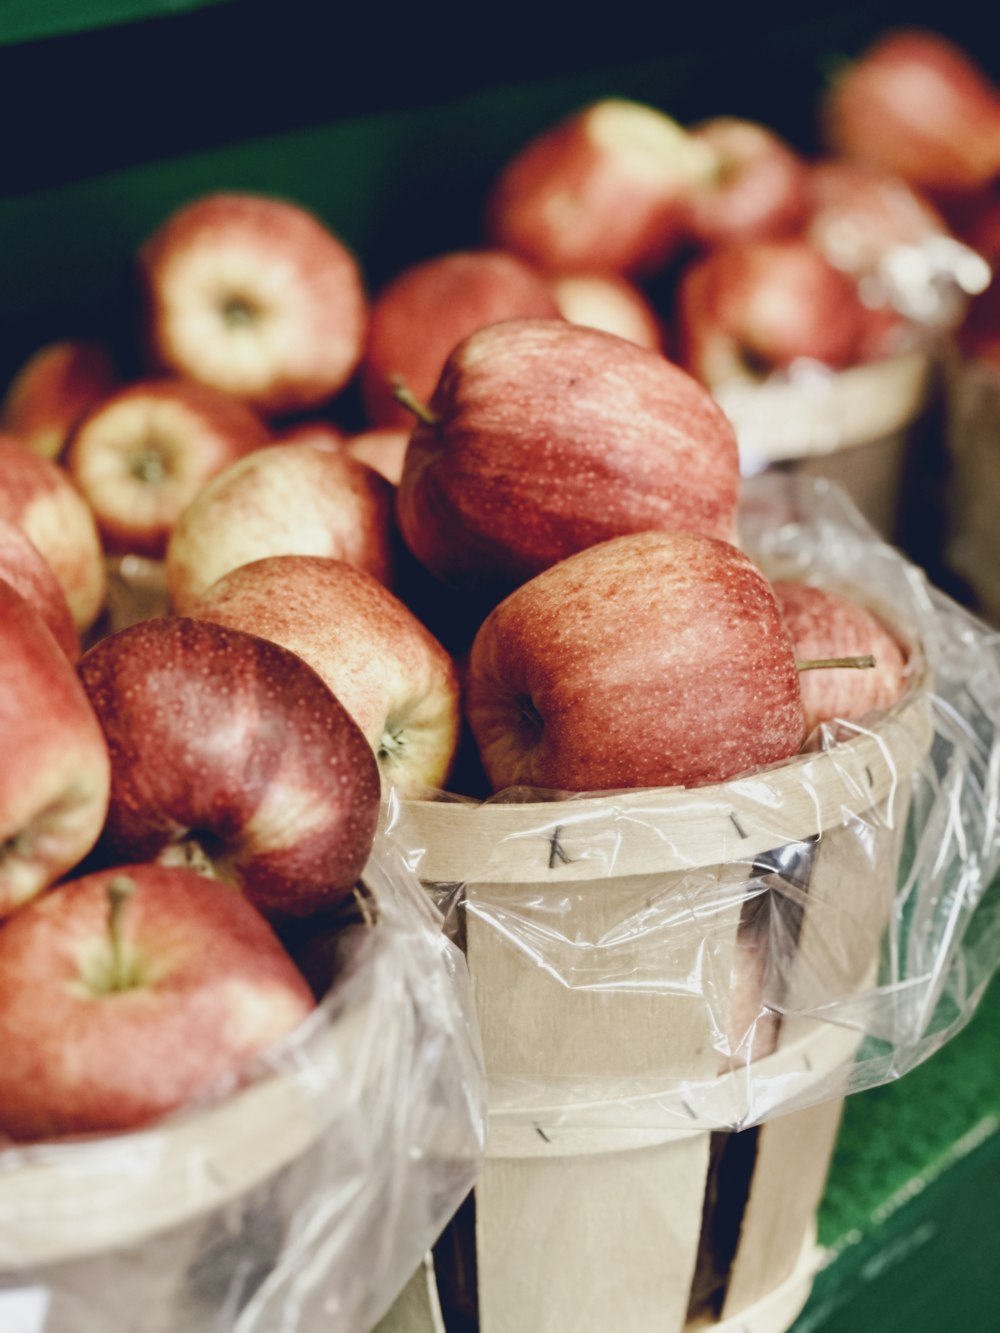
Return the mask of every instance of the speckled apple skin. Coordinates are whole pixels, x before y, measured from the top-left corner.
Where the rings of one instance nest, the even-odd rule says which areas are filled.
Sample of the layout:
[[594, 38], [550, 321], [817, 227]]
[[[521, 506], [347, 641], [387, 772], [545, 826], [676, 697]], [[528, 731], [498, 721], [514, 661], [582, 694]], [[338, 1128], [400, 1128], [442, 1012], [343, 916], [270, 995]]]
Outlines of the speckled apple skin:
[[90, 852], [101, 832], [108, 804], [110, 777], [108, 752], [99, 722], [70, 662], [38, 612], [9, 584], [0, 578], [0, 739], [4, 751], [0, 768], [0, 919], [57, 880]]
[[456, 252], [434, 257], [404, 270], [383, 288], [372, 303], [368, 341], [361, 369], [361, 391], [367, 416], [371, 426], [413, 426], [412, 414], [398, 403], [393, 394], [393, 382], [398, 376], [421, 403], [429, 400], [448, 354], [463, 337], [483, 326], [511, 318], [557, 318], [560, 312], [546, 277], [532, 265], [514, 255], [500, 251], [483, 250]]
[[[146, 309], [148, 358], [154, 368], [176, 372], [241, 397], [266, 416], [310, 410], [330, 400], [347, 384], [360, 362], [367, 330], [368, 303], [358, 262], [342, 241], [317, 217], [295, 202], [262, 195], [220, 191], [192, 201], [168, 217], [139, 249], [138, 264]], [[227, 330], [220, 311], [230, 299], [248, 298], [263, 312], [248, 349], [240, 331]]]
[[[150, 1122], [197, 1099], [228, 1091], [252, 1058], [294, 1030], [315, 1007], [310, 991], [264, 918], [234, 889], [184, 869], [138, 864], [95, 873], [61, 885], [16, 914], [0, 933], [0, 1131], [18, 1141], [130, 1129]], [[136, 886], [124, 904], [121, 920], [125, 956], [142, 961], [146, 976], [144, 985], [123, 991], [95, 995], [86, 985], [86, 967], [110, 958], [107, 884], [120, 875]]]
[[281, 554], [318, 555], [342, 559], [365, 570], [386, 584], [393, 578], [394, 486], [373, 469], [340, 451], [293, 443], [267, 446], [232, 464], [207, 483], [181, 514], [168, 541], [165, 570], [173, 609], [183, 613], [218, 578], [248, 561]]
[[422, 795], [446, 783], [458, 742], [461, 718], [458, 673], [451, 657], [412, 612], [376, 579], [340, 560], [291, 555], [270, 557], [230, 571], [193, 604], [190, 614], [273, 640], [296, 653], [314, 667], [360, 727], [377, 755], [387, 730], [399, 734], [400, 748], [380, 757], [383, 776], [404, 796]]
[[[804, 736], [803, 709], [791, 642], [766, 579], [744, 554], [726, 542], [690, 534], [649, 533], [624, 536], [572, 556], [516, 590], [486, 618], [473, 644], [467, 683], [467, 715], [488, 776], [495, 789], [516, 785], [579, 791], [715, 783], [796, 754]], [[525, 700], [541, 721], [537, 726], [522, 721]]]
[[815, 586], [789, 581], [776, 581], [772, 586], [795, 649], [796, 660], [801, 661], [870, 654], [876, 658], [874, 669], [841, 668], [815, 669], [799, 673], [808, 732], [836, 718], [858, 722], [878, 711], [887, 709], [902, 696], [908, 685], [907, 653], [885, 624], [864, 605], [841, 593]]
[[[213, 476], [249, 453], [268, 444], [271, 434], [261, 418], [241, 401], [209, 387], [177, 378], [137, 381], [105, 399], [80, 421], [67, 447], [66, 466], [93, 511], [105, 551], [110, 554], [135, 554], [162, 559], [171, 531], [184, 508]], [[135, 474], [135, 464], [147, 450], [156, 450], [163, 459], [166, 474], [153, 482]]]
[[80, 641], [65, 594], [48, 563], [23, 531], [8, 521], [0, 518], [0, 577], [38, 610], [50, 631], [69, 661], [75, 662], [80, 653]]
[[103, 727], [111, 756], [112, 784], [108, 817], [98, 850], [106, 860], [150, 860], [189, 835], [207, 835], [204, 846], [219, 873], [239, 884], [253, 904], [274, 915], [301, 916], [342, 900], [354, 886], [371, 851], [381, 799], [376, 760], [361, 731], [313, 669], [285, 647], [228, 627], [183, 616], [143, 621], [103, 640], [83, 655], [77, 668]]
[[430, 406], [439, 422], [418, 425], [411, 438], [397, 495], [397, 517], [404, 540], [417, 559], [442, 580], [466, 586], [482, 582], [512, 587], [574, 552], [624, 533], [653, 529], [692, 530], [728, 540], [733, 537], [740, 478], [735, 430], [704, 388], [663, 357], [610, 334], [561, 321], [509, 321], [472, 333], [450, 355]]
[[106, 589], [104, 555], [93, 513], [64, 468], [33, 452], [27, 445], [13, 438], [0, 435], [0, 517], [21, 527], [47, 561], [67, 597], [76, 627], [82, 633], [94, 624], [103, 606]]

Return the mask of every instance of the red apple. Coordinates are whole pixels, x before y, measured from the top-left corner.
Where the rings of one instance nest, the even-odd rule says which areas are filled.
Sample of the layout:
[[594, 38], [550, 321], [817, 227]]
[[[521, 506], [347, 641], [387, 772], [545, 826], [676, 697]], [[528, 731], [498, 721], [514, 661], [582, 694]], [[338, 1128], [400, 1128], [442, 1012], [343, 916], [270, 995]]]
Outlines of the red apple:
[[383, 778], [405, 796], [422, 795], [445, 784], [455, 756], [460, 724], [458, 675], [451, 657], [417, 618], [375, 578], [339, 560], [287, 554], [255, 561], [230, 571], [193, 604], [190, 614], [270, 639], [295, 652], [316, 670], [360, 727], [378, 759]]
[[397, 498], [398, 523], [409, 550], [438, 578], [459, 585], [513, 586], [573, 552], [623, 533], [651, 529], [686, 528], [728, 538], [733, 534], [739, 483], [738, 452], [733, 428], [705, 389], [663, 357], [610, 334], [564, 321], [508, 321], [476, 332], [457, 346], [445, 366], [426, 421], [417, 425], [408, 448]]
[[217, 579], [240, 564], [274, 554], [312, 554], [344, 559], [388, 583], [392, 577], [393, 488], [385, 478], [341, 450], [318, 449], [308, 444], [277, 444], [260, 449], [225, 469], [208, 483], [182, 512], [167, 546], [166, 567], [169, 594], [175, 610], [184, 611]]
[[118, 384], [118, 374], [110, 353], [101, 343], [78, 339], [68, 339], [46, 345], [34, 353], [16, 373], [9, 385], [0, 410], [0, 430], [17, 437], [42, 456], [53, 459], [59, 456], [73, 427], [85, 411], [113, 392]]
[[181, 206], [159, 226], [140, 249], [139, 263], [147, 310], [147, 335], [152, 363], [157, 369], [176, 372], [244, 399], [266, 416], [310, 410], [330, 400], [346, 386], [361, 359], [367, 325], [367, 300], [357, 260], [320, 219], [294, 202], [253, 194], [215, 193]]
[[887, 709], [902, 696], [908, 681], [907, 656], [898, 640], [871, 610], [847, 595], [817, 586], [782, 580], [771, 584], [799, 662], [871, 655], [876, 661], [871, 669], [821, 668], [802, 671], [799, 678], [808, 732], [837, 719], [858, 723], [873, 713]]
[[85, 416], [71, 436], [65, 465], [94, 513], [105, 551], [113, 555], [131, 553], [157, 558], [163, 556], [171, 532], [182, 510], [213, 476], [238, 459], [268, 443], [271, 435], [263, 422], [243, 401], [198, 383], [177, 379], [153, 379], [131, 384], [100, 403]]
[[975, 191], [1000, 176], [1000, 91], [966, 51], [936, 32], [900, 27], [887, 32], [843, 68], [824, 94], [821, 108], [822, 130], [826, 143], [839, 154], [876, 164], [921, 189]]
[[733, 245], [713, 252], [686, 266], [678, 285], [676, 318], [679, 360], [696, 377], [713, 388], [736, 379], [757, 379], [789, 368], [795, 360], [810, 359], [836, 370], [855, 362], [867, 320], [855, 283], [805, 240], [794, 238]]
[[517, 785], [575, 791], [717, 783], [795, 754], [804, 738], [803, 711], [793, 647], [768, 581], [744, 554], [726, 542], [689, 533], [644, 532], [621, 537], [573, 555], [518, 588], [487, 617], [473, 643], [467, 685], [467, 714], [487, 775], [496, 789]]
[[628, 276], [646, 276], [660, 269], [679, 247], [683, 235], [681, 202], [694, 183], [711, 177], [716, 159], [710, 146], [688, 134], [676, 121], [651, 106], [616, 98], [603, 98], [575, 112], [529, 141], [507, 161], [489, 193], [484, 224], [492, 244], [519, 254], [551, 271], [612, 271]]
[[404, 429], [384, 428], [361, 432], [348, 437], [345, 448], [349, 455], [377, 471], [393, 485], [397, 487], [401, 479], [405, 456], [411, 432], [410, 428]]
[[980, 294], [973, 295], [957, 331], [958, 345], [965, 356], [1000, 365], [1000, 263], [1000, 196], [990, 196], [982, 200], [973, 217], [968, 220], [965, 236], [969, 243], [992, 269], [992, 279]]
[[337, 450], [344, 447], [347, 437], [344, 431], [331, 422], [319, 419], [306, 420], [272, 433], [272, 443], [289, 444], [308, 444], [316, 448]]
[[715, 156], [716, 166], [710, 178], [693, 182], [687, 193], [684, 206], [685, 226], [691, 238], [702, 247], [716, 247], [735, 242], [757, 240], [791, 234], [799, 229], [808, 214], [808, 167], [805, 159], [774, 131], [756, 122], [733, 116], [718, 116], [693, 126], [690, 132], [694, 138], [705, 143]]
[[610, 273], [575, 273], [558, 276], [552, 280], [552, 288], [560, 315], [571, 322], [615, 334], [650, 350], [666, 353], [666, 332], [662, 321], [652, 303], [640, 287], [626, 278]]
[[44, 458], [13, 437], [0, 437], [0, 517], [22, 529], [46, 560], [67, 597], [77, 630], [83, 632], [95, 622], [104, 602], [106, 587], [104, 556], [93, 513], [65, 470], [50, 460]]
[[376, 427], [409, 427], [413, 424], [407, 410], [395, 400], [395, 388], [400, 382], [421, 401], [431, 395], [448, 354], [463, 337], [485, 325], [512, 318], [555, 318], [560, 313], [546, 277], [526, 261], [500, 250], [460, 251], [436, 256], [405, 269], [381, 290], [372, 304], [369, 336], [361, 371], [361, 392], [369, 423]]
[[80, 640], [65, 594], [49, 565], [25, 533], [13, 524], [0, 518], [0, 579], [8, 584], [37, 610], [60, 647], [70, 661], [75, 662], [80, 652]]
[[136, 1129], [188, 1104], [227, 1092], [247, 1073], [253, 1059], [297, 1029], [315, 1007], [311, 992], [264, 918], [234, 890], [184, 869], [138, 863], [95, 873], [65, 883], [17, 913], [0, 933], [0, 1135], [19, 1141]]
[[98, 839], [108, 806], [110, 767], [107, 749], [99, 723], [69, 661], [44, 622], [40, 613], [7, 583], [0, 578], [0, 734], [3, 744], [3, 762], [0, 766], [0, 919], [47, 887], [86, 856]]
[[153, 860], [189, 838], [199, 844], [220, 877], [238, 885], [260, 910], [283, 916], [303, 916], [346, 897], [357, 880], [370, 853], [380, 801], [378, 766], [362, 733], [316, 672], [287, 648], [226, 626], [180, 616], [143, 621], [103, 639], [83, 655], [77, 669], [106, 734], [112, 765], [111, 805], [97, 852], [107, 860]]

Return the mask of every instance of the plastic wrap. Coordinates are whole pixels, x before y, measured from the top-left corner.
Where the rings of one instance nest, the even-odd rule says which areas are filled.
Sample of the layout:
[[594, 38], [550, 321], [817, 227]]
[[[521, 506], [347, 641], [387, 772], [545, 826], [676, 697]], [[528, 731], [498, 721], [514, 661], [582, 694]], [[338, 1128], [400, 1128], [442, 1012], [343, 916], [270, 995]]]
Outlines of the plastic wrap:
[[622, 1131], [636, 1146], [693, 1128], [737, 1130], [898, 1078], [930, 1055], [969, 1020], [1000, 956], [1000, 895], [993, 884], [1000, 854], [1000, 639], [929, 584], [924, 574], [876, 536], [838, 488], [821, 480], [766, 474], [746, 481], [741, 518], [742, 543], [771, 577], [798, 578], [853, 592], [884, 615], [910, 646], [912, 675], [906, 696], [884, 715], [821, 727], [799, 757], [719, 786], [569, 796], [517, 790], [481, 803], [451, 797], [408, 803], [398, 816], [404, 835], [415, 841], [412, 863], [469, 958], [489, 1076], [490, 1151], [528, 1152], [531, 1143], [585, 1144], [592, 1131]]
[[0, 1148], [0, 1329], [27, 1333], [321, 1333], [369, 1330], [387, 1310], [474, 1182], [483, 1157], [485, 1109], [482, 1063], [465, 961], [441, 931], [441, 921], [409, 870], [391, 831], [381, 831], [366, 870], [357, 913], [311, 952], [312, 977], [333, 976], [316, 1012], [288, 1043], [274, 1049], [236, 1090], [142, 1131], [87, 1140]]

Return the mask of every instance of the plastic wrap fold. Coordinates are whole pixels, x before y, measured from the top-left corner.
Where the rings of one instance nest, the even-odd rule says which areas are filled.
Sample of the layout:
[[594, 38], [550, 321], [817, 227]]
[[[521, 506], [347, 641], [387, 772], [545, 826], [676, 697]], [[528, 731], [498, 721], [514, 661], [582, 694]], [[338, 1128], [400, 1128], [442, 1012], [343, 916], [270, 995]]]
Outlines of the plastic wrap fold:
[[325, 955], [334, 978], [313, 1017], [233, 1090], [143, 1131], [0, 1150], [0, 1329], [29, 1333], [324, 1333], [369, 1330], [387, 1310], [474, 1182], [483, 1157], [485, 1082], [466, 966], [389, 833], [381, 832], [364, 876], [364, 916], [336, 932]]

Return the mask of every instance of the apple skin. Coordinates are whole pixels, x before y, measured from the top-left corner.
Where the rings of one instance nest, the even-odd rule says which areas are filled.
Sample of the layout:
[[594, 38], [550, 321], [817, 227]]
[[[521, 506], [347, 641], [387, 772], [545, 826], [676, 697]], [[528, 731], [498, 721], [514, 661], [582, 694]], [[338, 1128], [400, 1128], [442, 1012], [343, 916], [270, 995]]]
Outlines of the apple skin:
[[873, 612], [847, 595], [817, 586], [780, 579], [771, 584], [785, 624], [792, 639], [797, 662], [866, 655], [875, 656], [874, 668], [820, 668], [800, 672], [800, 685], [805, 712], [807, 733], [836, 719], [858, 723], [871, 714], [888, 708], [902, 696], [908, 684], [907, 655], [897, 639]]
[[821, 101], [821, 134], [827, 146], [839, 155], [873, 163], [926, 191], [976, 191], [1000, 175], [1000, 92], [967, 52], [935, 31], [904, 27], [890, 30], [845, 66], [830, 84]]
[[35, 452], [51, 460], [59, 457], [73, 428], [84, 413], [118, 387], [119, 376], [111, 354], [101, 343], [82, 339], [67, 339], [42, 346], [24, 363], [11, 380], [0, 408], [0, 430], [19, 438]]
[[33, 452], [29, 447], [12, 437], [0, 436], [0, 517], [22, 529], [46, 560], [65, 594], [78, 632], [82, 633], [93, 625], [103, 607], [107, 583], [103, 551], [93, 512], [63, 467]]
[[732, 426], [704, 388], [665, 358], [610, 334], [561, 321], [506, 321], [471, 334], [450, 355], [430, 405], [437, 424], [418, 423], [410, 440], [397, 497], [398, 525], [408, 548], [435, 577], [457, 586], [511, 588], [573, 552], [622, 533], [647, 529], [686, 528], [729, 539], [733, 534], [740, 479], [736, 438]]
[[64, 592], [50, 567], [23, 530], [0, 518], [0, 579], [7, 583], [39, 612], [47, 627], [70, 662], [76, 662], [80, 652], [80, 639]]
[[266, 417], [313, 409], [335, 397], [351, 379], [362, 357], [369, 307], [357, 259], [320, 219], [294, 202], [263, 195], [221, 192], [198, 198], [176, 209], [143, 244], [138, 255], [149, 360], [153, 369], [181, 374], [243, 399]]
[[495, 789], [520, 786], [576, 791], [716, 783], [796, 754], [804, 736], [803, 710], [792, 644], [768, 581], [744, 554], [728, 543], [688, 533], [644, 532], [619, 537], [567, 558], [514, 591], [487, 616], [472, 645], [467, 682], [466, 712], [488, 778]]
[[487, 250], [449, 252], [410, 266], [388, 283], [372, 302], [368, 341], [360, 375], [361, 394], [368, 422], [373, 427], [412, 428], [413, 416], [394, 398], [395, 385], [400, 382], [420, 401], [426, 401], [433, 391], [448, 354], [461, 339], [481, 327], [510, 318], [556, 318], [560, 313], [546, 277], [530, 263], [508, 252]]
[[665, 327], [654, 306], [637, 284], [619, 275], [607, 273], [573, 273], [556, 276], [552, 281], [552, 288], [560, 315], [570, 322], [612, 333], [649, 350], [667, 355], [667, 336]]
[[177, 379], [153, 379], [133, 383], [99, 403], [80, 421], [68, 444], [65, 465], [94, 513], [105, 552], [161, 558], [179, 514], [209, 480], [228, 465], [270, 442], [270, 433], [263, 420], [242, 401], [198, 383]]
[[109, 803], [110, 761], [102, 730], [72, 666], [44, 622], [40, 613], [9, 584], [0, 578], [0, 734], [3, 738], [4, 761], [0, 768], [0, 919], [43, 890], [83, 859], [97, 842]]
[[345, 448], [349, 455], [375, 470], [394, 486], [398, 487], [401, 478], [412, 426], [405, 429], [386, 428], [363, 431], [348, 437]]
[[241, 564], [270, 555], [297, 554], [330, 556], [357, 565], [388, 585], [392, 581], [394, 562], [393, 487], [385, 478], [344, 451], [305, 444], [277, 444], [257, 450], [215, 476], [184, 509], [173, 530], [166, 551], [167, 583], [172, 607], [182, 613], [218, 578]]
[[[17, 913], [0, 932], [0, 1132], [19, 1142], [127, 1130], [144, 1126], [191, 1103], [227, 1093], [245, 1075], [253, 1059], [300, 1027], [315, 1007], [310, 990], [264, 918], [234, 889], [182, 868], [137, 863], [97, 872], [63, 883]], [[116, 882], [133, 886], [120, 908], [120, 942], [124, 987], [113, 990], [114, 965], [109, 922], [109, 886]]]
[[175, 616], [141, 621], [100, 641], [80, 658], [78, 672], [103, 728], [111, 757], [112, 781], [108, 816], [97, 851], [105, 862], [153, 860], [189, 838], [200, 844], [219, 877], [238, 885], [259, 910], [278, 916], [300, 917], [338, 903], [351, 892], [370, 853], [380, 802], [379, 768], [364, 735], [315, 671], [288, 649], [260, 637], [211, 622]]
[[360, 727], [378, 760], [383, 780], [406, 798], [444, 787], [455, 757], [461, 720], [459, 680], [452, 658], [408, 608], [372, 576], [337, 559], [288, 555], [268, 558], [239, 567], [216, 582], [191, 608], [191, 615], [270, 639], [293, 651], [316, 670]]
[[677, 356], [680, 363], [705, 384], [714, 387], [735, 380], [760, 379], [789, 368], [797, 359], [810, 359], [837, 370], [855, 362], [869, 322], [853, 279], [836, 269], [815, 247], [800, 237], [735, 244], [712, 252], [690, 263], [679, 276], [676, 301]]
[[652, 107], [619, 98], [603, 98], [574, 112], [521, 147], [503, 166], [488, 195], [483, 226], [492, 245], [511, 251], [552, 272], [610, 271], [637, 279], [661, 270], [683, 241], [682, 200], [693, 183], [709, 178], [715, 168], [714, 153], [667, 115]]
[[711, 178], [692, 184], [685, 198], [684, 221], [689, 238], [702, 248], [714, 248], [732, 243], [792, 234], [800, 228], [807, 216], [809, 200], [808, 181], [810, 171], [805, 160], [781, 137], [764, 125], [734, 116], [717, 116], [691, 127], [692, 137], [707, 144], [716, 157], [717, 167]]

